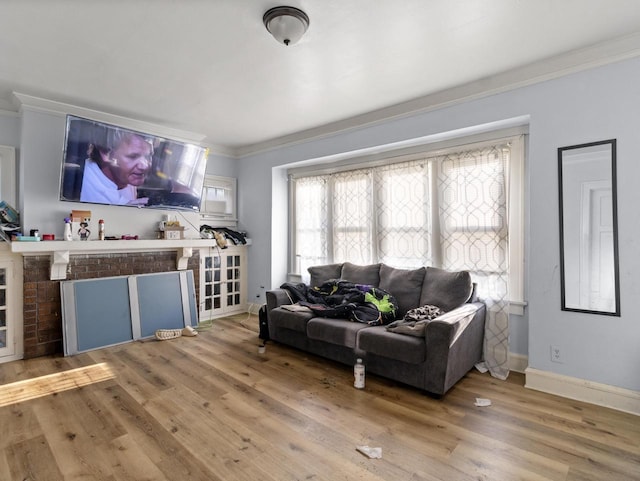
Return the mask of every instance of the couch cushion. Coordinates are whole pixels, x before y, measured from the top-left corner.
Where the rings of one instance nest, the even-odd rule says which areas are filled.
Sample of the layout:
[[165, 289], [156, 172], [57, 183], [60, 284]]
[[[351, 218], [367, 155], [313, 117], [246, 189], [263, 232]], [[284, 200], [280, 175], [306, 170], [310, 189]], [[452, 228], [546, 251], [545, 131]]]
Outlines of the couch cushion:
[[270, 310], [269, 313], [269, 321], [272, 326], [278, 328], [284, 328], [304, 333], [306, 332], [307, 322], [316, 315], [310, 311], [306, 312], [300, 311], [290, 311], [280, 307]]
[[364, 265], [357, 265], [347, 262], [343, 264], [341, 275], [341, 279], [349, 281], [358, 284], [370, 285], [375, 287], [379, 287], [380, 277], [379, 270], [380, 272], [380, 264]]
[[307, 336], [311, 339], [323, 341], [329, 343], [347, 347], [354, 348], [356, 344], [356, 336], [359, 330], [370, 328], [367, 324], [342, 319], [330, 318], [316, 317], [307, 322]]
[[361, 330], [357, 334], [357, 345], [358, 349], [383, 357], [413, 364], [418, 364], [426, 361], [426, 343], [424, 338], [388, 332], [384, 326], [376, 326]]
[[470, 298], [473, 288], [471, 278], [468, 271], [451, 272], [436, 268], [431, 267], [427, 267], [419, 303], [421, 305], [434, 305], [439, 307], [445, 311], [449, 311], [465, 303]]
[[316, 266], [312, 266], [307, 269], [310, 275], [310, 281], [309, 285], [313, 287], [319, 286], [325, 282], [332, 279], [339, 279], [341, 276], [343, 264], [341, 263], [339, 264], [333, 264]]
[[394, 268], [381, 263], [380, 270], [380, 282], [379, 287], [393, 295], [397, 301], [398, 307], [396, 314], [396, 318], [402, 318], [408, 310], [418, 307], [421, 294], [421, 289], [425, 274], [426, 269], [424, 267], [414, 270], [407, 270]]

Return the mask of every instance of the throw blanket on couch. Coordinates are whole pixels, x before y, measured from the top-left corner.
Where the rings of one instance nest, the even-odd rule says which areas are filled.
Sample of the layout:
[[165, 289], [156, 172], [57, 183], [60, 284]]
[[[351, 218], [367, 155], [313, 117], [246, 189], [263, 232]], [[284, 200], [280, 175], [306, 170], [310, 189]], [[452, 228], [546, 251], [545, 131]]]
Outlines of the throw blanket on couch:
[[[434, 320], [458, 325], [454, 336], [449, 343], [452, 345], [473, 318], [479, 307], [475, 304], [464, 304], [464, 305], [446, 313], [435, 306], [424, 306], [407, 312], [407, 314], [404, 319], [393, 322], [385, 327], [388, 331], [420, 337], [424, 337], [427, 324]], [[415, 313], [420, 313], [426, 310], [426, 314], [418, 316]]]
[[397, 310], [397, 301], [388, 291], [368, 285], [356, 284], [348, 281], [338, 280], [330, 280], [317, 287], [310, 287], [303, 283], [285, 283], [280, 287], [288, 291], [293, 302], [308, 307], [317, 315], [323, 317], [343, 318], [372, 325], [383, 324], [394, 320]]
[[424, 337], [426, 324], [441, 315], [446, 313], [438, 307], [433, 305], [426, 305], [407, 311], [407, 312], [402, 320], [397, 320], [386, 326], [387, 331], [411, 335], [419, 337]]

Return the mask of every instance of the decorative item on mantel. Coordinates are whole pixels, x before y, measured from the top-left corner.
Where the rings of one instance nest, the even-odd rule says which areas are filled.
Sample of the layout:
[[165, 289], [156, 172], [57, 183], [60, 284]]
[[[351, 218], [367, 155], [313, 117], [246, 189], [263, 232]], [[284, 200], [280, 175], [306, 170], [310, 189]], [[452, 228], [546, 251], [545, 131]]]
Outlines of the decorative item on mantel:
[[89, 210], [72, 210], [70, 215], [72, 230], [72, 240], [81, 240], [85, 241], [88, 240], [91, 234], [90, 227], [92, 212]]
[[10, 205], [4, 201], [0, 201], [0, 239], [9, 242], [10, 241], [9, 236], [19, 233], [20, 229], [18, 212]]
[[65, 241], [72, 241], [73, 239], [71, 222], [71, 218], [68, 217], [64, 219], [65, 224], [64, 227], [64, 232], [63, 237]]
[[157, 238], [160, 239], [171, 240], [175, 240], [184, 239], [184, 231], [185, 227], [180, 225], [180, 222], [176, 220], [167, 220], [159, 222], [159, 230], [155, 232], [157, 232]]

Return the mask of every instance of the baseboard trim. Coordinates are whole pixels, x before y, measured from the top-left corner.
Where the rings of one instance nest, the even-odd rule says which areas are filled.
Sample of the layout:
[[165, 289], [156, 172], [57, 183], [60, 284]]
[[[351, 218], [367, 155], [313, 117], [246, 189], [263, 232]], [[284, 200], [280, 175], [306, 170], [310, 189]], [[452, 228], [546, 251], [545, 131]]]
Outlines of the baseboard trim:
[[603, 384], [532, 368], [525, 368], [525, 387], [536, 390], [617, 410], [640, 416], [640, 392]]
[[513, 353], [509, 352], [509, 370], [520, 373], [524, 373], [528, 366], [528, 356], [521, 354]]

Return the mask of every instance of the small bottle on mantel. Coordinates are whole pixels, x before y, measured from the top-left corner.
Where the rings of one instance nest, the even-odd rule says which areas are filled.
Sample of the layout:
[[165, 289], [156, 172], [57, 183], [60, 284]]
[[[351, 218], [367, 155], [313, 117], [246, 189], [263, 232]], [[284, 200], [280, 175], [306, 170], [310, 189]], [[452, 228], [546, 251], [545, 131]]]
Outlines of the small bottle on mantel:
[[354, 367], [354, 387], [362, 390], [365, 386], [365, 367], [363, 363], [362, 359], [358, 358]]
[[71, 220], [70, 218], [65, 218], [64, 221], [65, 221], [64, 232], [64, 240], [69, 241], [73, 240], [72, 239]]
[[99, 240], [105, 240], [105, 226], [104, 221], [105, 220], [101, 219], [99, 221], [99, 230], [98, 234], [99, 236]]

